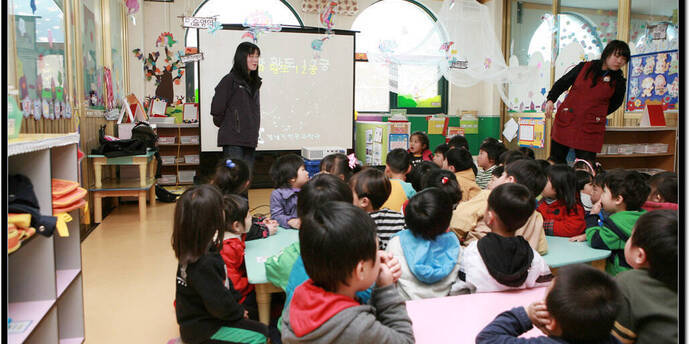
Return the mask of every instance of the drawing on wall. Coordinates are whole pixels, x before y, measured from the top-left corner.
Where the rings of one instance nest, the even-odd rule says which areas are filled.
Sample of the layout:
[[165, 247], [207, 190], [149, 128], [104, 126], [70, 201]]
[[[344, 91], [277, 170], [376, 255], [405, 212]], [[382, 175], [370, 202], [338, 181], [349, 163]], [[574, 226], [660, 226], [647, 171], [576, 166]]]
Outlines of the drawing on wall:
[[678, 63], [678, 50], [671, 50], [637, 55], [633, 55], [629, 64], [629, 78], [627, 88], [628, 92], [626, 106], [626, 111], [643, 111], [647, 102], [651, 102], [660, 103], [664, 110], [677, 110], [679, 93], [678, 88], [679, 84]]

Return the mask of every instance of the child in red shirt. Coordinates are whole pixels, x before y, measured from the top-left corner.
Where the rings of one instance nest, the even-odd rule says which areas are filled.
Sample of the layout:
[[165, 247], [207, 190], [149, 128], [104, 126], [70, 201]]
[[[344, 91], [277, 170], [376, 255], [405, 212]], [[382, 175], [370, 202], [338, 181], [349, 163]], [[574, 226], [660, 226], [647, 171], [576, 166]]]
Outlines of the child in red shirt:
[[585, 229], [586, 225], [584, 218], [584, 209], [580, 202], [579, 193], [577, 189], [575, 171], [566, 165], [550, 165], [546, 170], [547, 178], [547, 184], [542, 192], [543, 199], [539, 202], [537, 210], [540, 212], [544, 220], [544, 228], [546, 235], [560, 236], [565, 237], [572, 237], [583, 233]]

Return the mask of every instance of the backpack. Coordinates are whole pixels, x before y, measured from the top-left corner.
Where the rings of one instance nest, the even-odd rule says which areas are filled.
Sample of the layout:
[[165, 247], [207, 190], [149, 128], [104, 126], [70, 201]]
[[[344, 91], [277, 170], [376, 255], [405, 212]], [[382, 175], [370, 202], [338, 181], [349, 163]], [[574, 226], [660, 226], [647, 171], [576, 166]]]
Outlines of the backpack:
[[132, 128], [131, 133], [131, 139], [138, 140], [144, 143], [147, 148], [154, 149], [156, 148], [156, 144], [158, 137], [149, 124], [145, 122], [140, 121]]

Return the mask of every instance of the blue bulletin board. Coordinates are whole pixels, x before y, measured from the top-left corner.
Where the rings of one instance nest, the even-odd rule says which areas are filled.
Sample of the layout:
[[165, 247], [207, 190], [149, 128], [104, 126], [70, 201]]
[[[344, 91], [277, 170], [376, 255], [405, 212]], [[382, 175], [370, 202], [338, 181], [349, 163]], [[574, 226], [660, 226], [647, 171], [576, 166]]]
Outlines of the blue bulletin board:
[[678, 110], [679, 86], [679, 69], [678, 50], [666, 51], [642, 54], [631, 56], [630, 63], [629, 62], [626, 109], [628, 111], [643, 111], [648, 100], [662, 105], [664, 110]]

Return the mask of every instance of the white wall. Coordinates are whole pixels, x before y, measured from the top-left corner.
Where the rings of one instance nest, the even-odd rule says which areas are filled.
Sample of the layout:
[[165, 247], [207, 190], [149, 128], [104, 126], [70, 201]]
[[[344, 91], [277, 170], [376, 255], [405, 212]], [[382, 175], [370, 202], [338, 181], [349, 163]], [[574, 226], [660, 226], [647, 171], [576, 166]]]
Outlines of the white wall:
[[[136, 15], [136, 26], [128, 19], [128, 27], [129, 33], [127, 54], [129, 58], [130, 72], [130, 91], [135, 93], [141, 99], [147, 95], [153, 95], [155, 90], [154, 80], [145, 81], [142, 62], [134, 57], [131, 51], [136, 48], [140, 48], [146, 55], [153, 47], [158, 36], [163, 32], [171, 32], [178, 43], [172, 48], [176, 51], [183, 49], [185, 32], [181, 25], [181, 19], [177, 16], [186, 15], [190, 16], [204, 0], [176, 0], [172, 3], [152, 2], [140, 2], [141, 6], [139, 11]], [[502, 105], [498, 93], [493, 85], [485, 83], [481, 83], [472, 87], [456, 87], [451, 85], [450, 89], [449, 114], [454, 114], [462, 110], [477, 110], [481, 114], [499, 114]], [[502, 1], [496, 0], [486, 3], [494, 20], [494, 29], [497, 35], [497, 39], [500, 45], [502, 30]], [[306, 14], [301, 11], [302, 0], [287, 0], [292, 6], [301, 18], [305, 26], [320, 26], [318, 14]], [[336, 21], [336, 29], [349, 29], [357, 16], [348, 16], [340, 15]], [[443, 1], [433, 0], [421, 0], [420, 2], [435, 14], [439, 12]], [[377, 0], [359, 0], [358, 5], [360, 12], [372, 4]], [[182, 82], [174, 87], [175, 96], [184, 95], [184, 76]]]

